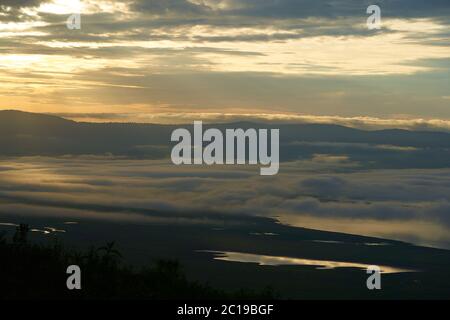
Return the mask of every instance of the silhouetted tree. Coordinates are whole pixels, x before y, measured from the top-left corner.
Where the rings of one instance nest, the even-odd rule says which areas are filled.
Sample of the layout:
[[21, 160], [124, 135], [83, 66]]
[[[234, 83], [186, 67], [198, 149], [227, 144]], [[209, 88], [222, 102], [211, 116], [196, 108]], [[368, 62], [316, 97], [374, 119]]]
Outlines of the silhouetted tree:
[[[0, 233], [0, 275], [2, 279], [0, 286], [0, 299], [45, 299], [49, 298], [68, 299], [179, 299], [187, 298], [192, 299], [236, 298], [237, 297], [247, 299], [265, 296], [266, 292], [261, 294], [242, 290], [234, 293], [230, 293], [215, 289], [207, 285], [187, 280], [180, 264], [177, 260], [159, 260], [155, 264], [136, 269], [121, 262], [121, 254], [116, 248], [115, 242], [109, 242], [104, 246], [97, 249], [92, 247], [85, 253], [74, 249], [68, 250], [55, 238], [52, 242], [45, 244], [36, 244], [27, 241], [27, 235], [30, 229], [27, 224], [19, 224], [11, 242]], [[67, 276], [66, 272], [67, 266], [73, 264], [79, 265], [83, 272], [83, 290], [67, 290], [66, 283]]]
[[20, 224], [16, 229], [16, 231], [13, 237], [13, 241], [14, 243], [19, 245], [23, 245], [27, 243], [27, 239], [28, 233], [30, 229], [28, 224]]
[[0, 245], [2, 245], [6, 244], [6, 232], [1, 232], [0, 235]]

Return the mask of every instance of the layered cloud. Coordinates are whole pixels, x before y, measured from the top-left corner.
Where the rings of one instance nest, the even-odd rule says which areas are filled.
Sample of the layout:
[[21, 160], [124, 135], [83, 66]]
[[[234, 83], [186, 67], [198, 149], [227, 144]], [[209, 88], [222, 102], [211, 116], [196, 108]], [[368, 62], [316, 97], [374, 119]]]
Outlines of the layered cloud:
[[155, 112], [153, 113], [53, 113], [54, 115], [65, 118], [81, 122], [97, 122], [95, 123], [112, 122], [130, 123], [128, 122], [146, 123], [185, 124], [200, 120], [210, 123], [215, 123], [245, 121], [279, 123], [304, 123], [333, 124], [369, 130], [380, 129], [388, 129], [393, 128], [424, 131], [441, 131], [446, 132], [450, 131], [450, 120], [441, 119], [407, 118], [384, 118], [362, 116], [358, 117], [328, 116], [323, 116], [305, 115], [289, 113], [222, 113], [194, 112], [190, 113], [162, 112]]
[[3, 160], [0, 164], [1, 176], [0, 181], [1, 215], [13, 214], [17, 216], [57, 216], [71, 218], [118, 219], [144, 222], [175, 223], [206, 223], [216, 225], [223, 223], [224, 216], [234, 217], [257, 216], [271, 217], [289, 225], [376, 236], [411, 241], [415, 243], [446, 247], [450, 245], [449, 231], [450, 226], [448, 193], [450, 194], [450, 171], [446, 169], [435, 169], [421, 170], [416, 169], [364, 171], [344, 158], [320, 156], [313, 159], [283, 164], [280, 174], [271, 178], [258, 176], [256, 167], [176, 167], [164, 161], [131, 160], [109, 157], [85, 157], [45, 158], [37, 157]]
[[[160, 113], [219, 112], [225, 109], [231, 113], [262, 113], [355, 116], [422, 118], [429, 119], [450, 117], [448, 106], [449, 42], [449, 6], [447, 1], [379, 1], [383, 17], [382, 30], [368, 30], [366, 26], [366, 8], [371, 3], [363, 1], [223, 0], [110, 1], [106, 0], [64, 1], [0, 1], [0, 77], [2, 82], [0, 108], [18, 108], [30, 111], [81, 113]], [[65, 24], [68, 15], [79, 12], [82, 18], [81, 30], [68, 30]]]

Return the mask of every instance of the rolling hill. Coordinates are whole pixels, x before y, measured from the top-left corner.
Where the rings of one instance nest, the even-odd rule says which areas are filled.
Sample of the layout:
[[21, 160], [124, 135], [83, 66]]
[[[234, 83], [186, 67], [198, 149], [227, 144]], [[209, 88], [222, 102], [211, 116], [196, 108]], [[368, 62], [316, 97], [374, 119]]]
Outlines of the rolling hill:
[[[49, 115], [8, 110], [0, 112], [0, 155], [5, 156], [56, 155], [107, 154], [158, 159], [169, 156], [171, 147], [170, 136], [172, 131], [180, 126], [171, 125], [124, 123], [81, 123]], [[282, 161], [306, 158], [316, 154], [332, 154], [345, 155], [356, 161], [369, 162], [386, 167], [398, 167], [406, 164], [410, 167], [447, 167], [450, 163], [450, 134], [443, 132], [412, 131], [395, 129], [390, 130], [368, 131], [336, 125], [322, 124], [266, 124], [247, 122], [236, 122], [227, 124], [205, 125], [205, 129], [209, 127], [216, 127], [222, 130], [226, 128], [280, 128], [280, 152]], [[188, 124], [183, 127], [189, 128], [192, 126]]]

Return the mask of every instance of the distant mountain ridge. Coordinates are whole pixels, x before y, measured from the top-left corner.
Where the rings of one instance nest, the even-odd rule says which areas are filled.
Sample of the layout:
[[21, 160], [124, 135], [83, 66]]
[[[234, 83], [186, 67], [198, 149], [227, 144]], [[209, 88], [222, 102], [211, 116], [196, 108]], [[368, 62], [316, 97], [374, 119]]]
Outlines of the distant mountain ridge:
[[[170, 125], [126, 123], [93, 123], [77, 122], [50, 115], [8, 110], [0, 112], [0, 155], [5, 156], [87, 154], [110, 154], [150, 158], [160, 158], [169, 156], [172, 144], [170, 138], [173, 130], [180, 127], [191, 129], [192, 124], [180, 125]], [[280, 128], [280, 149], [282, 160], [289, 160], [301, 158], [316, 153], [351, 153], [355, 150], [352, 146], [360, 148], [362, 144], [375, 146], [380, 145], [419, 148], [428, 152], [419, 156], [422, 163], [433, 151], [441, 158], [439, 166], [450, 165], [450, 133], [440, 132], [412, 131], [397, 129], [372, 131], [368, 131], [331, 124], [276, 124], [245, 122], [236, 122], [204, 125], [205, 129], [213, 127], [223, 130], [227, 128]], [[351, 144], [343, 151], [336, 148], [341, 144]], [[324, 142], [337, 145], [329, 147], [313, 144], [319, 144]], [[299, 146], [298, 143], [307, 143], [307, 146]], [[365, 153], [360, 152], [360, 156], [367, 155], [366, 150]]]

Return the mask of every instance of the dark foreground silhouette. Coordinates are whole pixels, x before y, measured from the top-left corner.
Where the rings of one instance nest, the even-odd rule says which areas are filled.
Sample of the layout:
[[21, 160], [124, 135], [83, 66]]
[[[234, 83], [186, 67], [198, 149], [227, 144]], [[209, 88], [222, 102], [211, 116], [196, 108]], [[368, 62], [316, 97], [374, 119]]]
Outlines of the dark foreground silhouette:
[[[86, 252], [64, 248], [62, 244], [56, 239], [50, 244], [34, 244], [27, 241], [29, 226], [22, 223], [17, 229], [12, 239], [8, 241], [4, 234], [0, 234], [0, 276], [2, 280], [0, 291], [0, 299], [173, 299], [274, 299], [273, 291], [269, 288], [261, 292], [254, 292], [246, 290], [240, 290], [233, 292], [228, 292], [214, 288], [206, 284], [190, 281], [186, 278], [179, 263], [175, 260], [160, 260], [152, 265], [140, 268], [134, 268], [123, 263], [120, 252], [116, 250], [114, 242], [108, 243], [104, 247], [92, 248]], [[81, 270], [81, 290], [68, 290], [66, 283], [69, 276], [66, 272], [68, 265], [78, 265]]]

